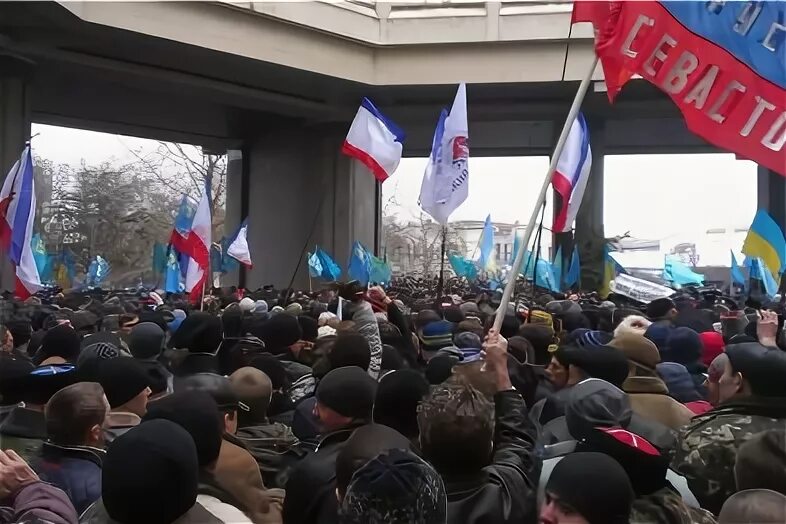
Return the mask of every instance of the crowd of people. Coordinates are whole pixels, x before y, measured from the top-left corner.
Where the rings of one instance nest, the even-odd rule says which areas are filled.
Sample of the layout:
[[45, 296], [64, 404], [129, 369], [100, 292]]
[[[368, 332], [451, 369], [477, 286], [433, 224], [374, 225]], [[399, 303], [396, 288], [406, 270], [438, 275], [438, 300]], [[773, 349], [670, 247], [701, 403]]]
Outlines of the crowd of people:
[[[331, 524], [506, 524], [783, 524], [786, 520], [786, 358], [779, 304], [740, 308], [714, 294], [688, 292], [638, 305], [614, 296], [604, 302], [591, 297], [539, 295], [500, 305], [498, 295], [478, 291], [415, 300], [378, 286], [366, 288], [352, 282], [316, 293], [279, 293], [269, 287], [250, 294], [235, 289], [217, 290], [196, 309], [180, 296], [73, 293], [4, 304], [0, 359], [0, 523], [109, 524]], [[505, 317], [499, 330], [493, 329], [494, 316], [501, 307]]]

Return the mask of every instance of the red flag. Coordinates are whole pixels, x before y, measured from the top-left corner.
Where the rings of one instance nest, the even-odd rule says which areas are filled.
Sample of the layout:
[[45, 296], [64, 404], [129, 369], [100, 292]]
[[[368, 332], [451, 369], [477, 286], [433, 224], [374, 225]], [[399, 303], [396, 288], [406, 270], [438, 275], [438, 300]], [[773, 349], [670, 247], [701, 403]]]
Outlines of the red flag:
[[576, 0], [572, 20], [593, 22], [596, 32], [596, 52], [602, 62], [609, 98], [611, 102], [634, 73], [638, 74], [668, 94], [681, 111], [690, 130], [715, 145], [758, 163], [786, 176], [786, 87], [780, 54], [769, 53], [767, 45], [777, 43], [779, 16], [786, 11], [780, 2], [765, 3], [756, 22], [760, 25], [748, 27], [750, 33], [741, 36], [734, 28], [743, 2], [730, 2], [723, 6], [709, 6], [707, 2], [676, 2], [666, 5], [658, 1], [599, 2]]

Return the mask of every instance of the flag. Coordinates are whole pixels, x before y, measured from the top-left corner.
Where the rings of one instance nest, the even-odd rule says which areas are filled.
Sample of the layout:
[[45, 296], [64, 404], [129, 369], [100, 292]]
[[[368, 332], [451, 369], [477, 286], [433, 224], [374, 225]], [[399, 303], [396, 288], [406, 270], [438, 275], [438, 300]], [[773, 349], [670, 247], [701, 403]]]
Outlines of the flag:
[[188, 196], [184, 194], [181, 199], [175, 219], [173, 230], [170, 237], [170, 242], [179, 252], [187, 252], [186, 240], [190, 232], [196, 211], [196, 205]]
[[369, 259], [369, 281], [378, 284], [389, 284], [392, 278], [392, 271], [387, 262], [377, 257], [370, 253], [368, 253]]
[[730, 250], [731, 257], [730, 276], [731, 281], [733, 284], [737, 284], [745, 288], [745, 278], [743, 273], [737, 261], [733, 251]]
[[759, 280], [762, 282], [765, 293], [771, 298], [777, 294], [778, 290], [778, 284], [773, 276], [771, 269], [767, 266], [765, 261], [760, 257], [753, 257], [750, 269], [750, 278]]
[[496, 269], [494, 237], [494, 229], [490, 214], [486, 217], [480, 240], [480, 254], [479, 265], [481, 269], [488, 271], [493, 271]]
[[579, 113], [573, 123], [563, 150], [560, 156], [552, 182], [553, 188], [561, 197], [561, 206], [553, 221], [553, 233], [567, 232], [571, 230], [576, 217], [585, 191], [591, 168], [592, 158], [587, 124], [583, 114]]
[[312, 278], [322, 278], [328, 281], [337, 281], [341, 274], [340, 268], [326, 252], [320, 248], [317, 247], [314, 253], [309, 255], [308, 260], [309, 272]]
[[478, 272], [477, 268], [473, 262], [456, 253], [448, 253], [448, 260], [457, 277], [463, 277], [469, 280], [474, 280], [478, 277]]
[[535, 263], [535, 253], [528, 250], [524, 252], [524, 261], [523, 268], [520, 273], [529, 281], [534, 281], [536, 286], [556, 292], [559, 292], [558, 285], [554, 272], [553, 265], [547, 260], [539, 256]]
[[317, 278], [322, 275], [323, 269], [320, 259], [317, 252], [311, 253], [309, 251], [307, 260], [309, 271], [310, 276], [313, 278]]
[[363, 98], [360, 106], [341, 149], [343, 153], [358, 160], [367, 166], [378, 181], [383, 182], [394, 173], [400, 162], [405, 134], [399, 127], [379, 111], [368, 98]]
[[15, 268], [15, 295], [21, 299], [25, 299], [39, 291], [42, 287], [32, 248], [33, 227], [35, 220], [36, 203], [33, 172], [33, 164], [30, 146], [27, 145], [18, 160], [7, 175], [0, 191], [0, 243]]
[[518, 250], [519, 250], [521, 241], [522, 240], [520, 235], [519, 234], [518, 230], [514, 230], [514, 236], [513, 249], [511, 261], [511, 265], [512, 265], [516, 258]]
[[552, 263], [554, 278], [558, 288], [558, 291], [562, 291], [563, 276], [563, 272], [562, 268], [563, 264], [563, 258], [562, 256], [561, 245], [557, 250]]
[[565, 286], [570, 288], [578, 283], [580, 279], [580, 272], [581, 272], [579, 255], [578, 251], [576, 247], [574, 247], [569, 268], [563, 279]]
[[153, 246], [152, 265], [152, 270], [155, 275], [163, 275], [166, 271], [168, 255], [168, 251], [167, 246], [156, 241]]
[[611, 291], [610, 283], [620, 274], [628, 274], [627, 270], [618, 263], [611, 255], [607, 244], [604, 248], [604, 275], [602, 285], [599, 293], [602, 298], [607, 298]]
[[170, 248], [167, 254], [167, 261], [165, 275], [165, 284], [164, 288], [167, 293], [179, 293], [183, 291], [182, 277], [177, 255], [174, 248]]
[[31, 247], [36, 266], [39, 276], [41, 282], [46, 282], [51, 280], [53, 257], [47, 254], [43, 240], [41, 238], [40, 234], [37, 233], [33, 235], [31, 242]]
[[786, 240], [781, 229], [771, 216], [765, 210], [759, 210], [756, 214], [743, 244], [742, 252], [750, 257], [761, 257], [768, 268], [774, 271], [773, 275], [779, 275], [783, 270], [786, 263]]
[[85, 280], [85, 285], [92, 287], [98, 287], [104, 282], [111, 271], [111, 266], [104, 258], [98, 255], [90, 262]]
[[596, 29], [595, 49], [603, 67], [609, 100], [613, 100], [627, 81], [636, 73], [664, 91], [680, 109], [689, 129], [707, 141], [786, 176], [784, 149], [786, 142], [786, 63], [784, 49], [786, 2], [728, 2], [670, 1], [602, 2], [578, 0], [574, 3], [573, 22], [591, 21]]
[[206, 184], [201, 198], [195, 212], [188, 235], [184, 238], [183, 249], [175, 247], [189, 258], [185, 278], [185, 291], [191, 294], [192, 302], [199, 302], [204, 288], [207, 284], [207, 274], [210, 258], [210, 254], [212, 221], [210, 207], [210, 187]]
[[250, 268], [253, 266], [247, 239], [248, 223], [247, 225], [247, 219], [243, 221], [235, 235], [230, 240], [226, 252], [227, 255], [237, 260], [246, 266]]
[[362, 285], [367, 286], [370, 280], [370, 263], [369, 254], [359, 241], [354, 241], [348, 264], [348, 274], [351, 280], [356, 280]]
[[442, 225], [446, 224], [450, 215], [465, 201], [468, 195], [468, 167], [469, 153], [466, 99], [466, 87], [463, 82], [459, 87], [449, 115], [443, 110], [437, 125], [432, 144], [432, 149], [423, 178], [419, 200], [421, 208]]
[[663, 274], [663, 280], [670, 282], [677, 286], [692, 285], [690, 284], [702, 285], [705, 279], [703, 275], [695, 272], [677, 257], [671, 256], [667, 256], [665, 259]]

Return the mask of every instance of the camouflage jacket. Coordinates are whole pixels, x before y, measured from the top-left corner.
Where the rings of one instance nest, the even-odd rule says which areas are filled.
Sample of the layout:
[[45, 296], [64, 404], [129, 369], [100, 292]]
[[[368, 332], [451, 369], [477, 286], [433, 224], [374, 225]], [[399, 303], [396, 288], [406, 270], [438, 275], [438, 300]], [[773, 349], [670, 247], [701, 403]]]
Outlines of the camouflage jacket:
[[665, 487], [651, 494], [639, 497], [634, 501], [630, 518], [630, 524], [717, 524], [712, 514], [705, 510], [686, 505], [681, 496], [669, 487]]
[[690, 423], [679, 431], [677, 446], [672, 463], [672, 468], [685, 477], [691, 490], [702, 506], [717, 515], [726, 499], [736, 492], [734, 469], [737, 451], [741, 445], [757, 433], [776, 428], [782, 428], [786, 420], [786, 399], [774, 398], [746, 397], [732, 400], [704, 414], [694, 417]]

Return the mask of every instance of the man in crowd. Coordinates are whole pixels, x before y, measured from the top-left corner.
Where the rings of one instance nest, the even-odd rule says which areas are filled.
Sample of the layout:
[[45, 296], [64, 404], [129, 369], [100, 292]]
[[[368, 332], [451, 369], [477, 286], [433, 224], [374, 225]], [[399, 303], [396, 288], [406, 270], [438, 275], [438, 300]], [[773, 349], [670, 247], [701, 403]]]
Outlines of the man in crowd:
[[79, 515], [101, 496], [101, 470], [105, 454], [104, 449], [104, 435], [103, 431], [110, 408], [102, 387], [98, 383], [81, 382], [64, 388], [54, 394], [47, 404], [45, 410], [47, 433], [48, 438], [43, 444], [41, 451], [41, 460], [34, 466], [41, 479], [58, 487], [66, 493]]
[[135, 359], [126, 357], [119, 357], [101, 362], [98, 370], [99, 382], [104, 390], [111, 409], [104, 430], [106, 442], [110, 444], [116, 438], [140, 423], [141, 419], [146, 413], [148, 401], [151, 393], [149, 378], [140, 364]]
[[423, 402], [419, 412], [420, 442], [423, 455], [443, 477], [448, 495], [448, 522], [470, 524], [484, 522], [507, 523], [530, 522], [535, 519], [536, 507], [534, 494], [540, 465], [534, 454], [535, 431], [526, 417], [526, 409], [521, 395], [511, 386], [507, 363], [507, 341], [492, 330], [483, 346], [488, 370], [493, 374], [497, 391], [493, 405], [479, 392], [465, 383], [450, 383], [437, 386]]

